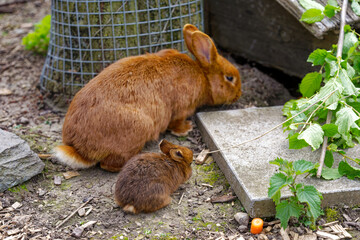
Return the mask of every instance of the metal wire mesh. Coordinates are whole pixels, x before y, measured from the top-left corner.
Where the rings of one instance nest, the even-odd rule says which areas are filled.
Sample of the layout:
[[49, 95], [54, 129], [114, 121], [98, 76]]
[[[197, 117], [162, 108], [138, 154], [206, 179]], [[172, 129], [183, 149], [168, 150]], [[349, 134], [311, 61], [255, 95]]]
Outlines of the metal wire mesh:
[[94, 0], [52, 0], [51, 9], [51, 27], [49, 48], [46, 60], [41, 74], [40, 83], [41, 88], [48, 91], [53, 95], [73, 95], [99, 72], [110, 64], [123, 57], [142, 54], [147, 52], [152, 53], [164, 48], [173, 48], [182, 52], [186, 51], [182, 34], [182, 27], [187, 23], [192, 23], [202, 30], [203, 26], [203, 8], [201, 0], [111, 0], [104, 1]]

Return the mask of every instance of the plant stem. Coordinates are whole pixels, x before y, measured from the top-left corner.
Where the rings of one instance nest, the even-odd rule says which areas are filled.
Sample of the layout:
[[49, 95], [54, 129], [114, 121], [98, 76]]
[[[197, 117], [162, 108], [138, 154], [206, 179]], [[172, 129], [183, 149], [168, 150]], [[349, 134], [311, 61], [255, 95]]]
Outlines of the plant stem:
[[355, 159], [352, 158], [338, 151], [336, 152], [345, 158], [353, 161], [358, 164], [360, 164], [360, 162]]
[[[344, 28], [346, 20], [346, 12], [347, 8], [348, 0], [344, 0], [341, 9], [341, 11], [340, 32], [337, 47], [337, 52], [336, 56], [339, 62], [339, 57], [341, 60], [343, 46], [344, 36]], [[324, 135], [324, 137], [320, 158], [319, 163], [319, 167], [317, 173], [317, 177], [319, 178], [321, 177], [322, 169], [324, 164], [325, 154], [326, 153], [328, 137]], [[332, 116], [332, 112], [333, 111], [329, 110], [327, 115], [326, 124], [330, 124]]]

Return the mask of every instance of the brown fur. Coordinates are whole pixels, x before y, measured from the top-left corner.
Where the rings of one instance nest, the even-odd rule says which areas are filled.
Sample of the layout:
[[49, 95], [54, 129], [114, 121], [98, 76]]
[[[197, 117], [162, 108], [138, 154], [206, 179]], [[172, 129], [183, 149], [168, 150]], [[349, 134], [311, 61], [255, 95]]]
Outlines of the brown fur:
[[168, 205], [171, 201], [170, 194], [174, 192], [179, 186], [190, 178], [192, 172], [191, 165], [193, 158], [193, 154], [190, 149], [173, 144], [165, 140], [160, 143], [160, 148], [163, 153], [144, 153], [135, 156], [128, 161], [119, 173], [115, 188], [115, 200], [118, 205], [122, 207], [124, 211], [133, 213], [146, 212], [153, 212]]
[[[238, 70], [229, 62], [217, 53], [215, 45], [207, 35], [199, 31], [195, 26], [187, 24], [184, 28], [184, 38], [190, 52], [196, 57], [195, 61], [188, 56], [172, 49], [163, 50], [156, 53], [124, 58], [114, 63], [105, 69], [76, 94], [68, 110], [63, 127], [63, 141], [64, 145], [74, 149], [68, 152], [69, 148], [59, 147], [55, 149], [57, 158], [68, 165], [76, 167], [85, 161], [89, 162], [80, 166], [85, 168], [98, 162], [102, 168], [111, 171], [119, 171], [126, 161], [138, 153], [148, 140], [157, 140], [160, 133], [168, 129], [174, 134], [180, 136], [185, 135], [192, 130], [191, 123], [185, 119], [192, 115], [199, 106], [205, 105], [228, 104], [237, 100], [241, 94], [241, 82]], [[77, 152], [81, 158], [69, 158], [70, 152]], [[227, 80], [225, 76], [233, 76], [233, 82]]]

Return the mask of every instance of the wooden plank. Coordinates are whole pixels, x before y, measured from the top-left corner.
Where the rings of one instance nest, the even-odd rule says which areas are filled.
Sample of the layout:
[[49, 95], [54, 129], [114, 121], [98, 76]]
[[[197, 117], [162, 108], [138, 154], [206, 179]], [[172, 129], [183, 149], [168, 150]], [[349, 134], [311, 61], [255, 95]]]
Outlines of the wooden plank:
[[[326, 33], [331, 30], [338, 29], [340, 24], [339, 13], [330, 19], [326, 17], [320, 22], [312, 24], [308, 24], [301, 22], [301, 24], [317, 38], [322, 39]], [[305, 10], [299, 3], [298, 0], [275, 0], [298, 20], [302, 17], [301, 16]], [[350, 6], [348, 6], [346, 20], [347, 24], [352, 24], [360, 22], [360, 17], [358, 16], [352, 11]], [[319, 3], [324, 6], [325, 6], [328, 0], [315, 0]], [[342, 2], [338, 0], [338, 4]]]
[[330, 32], [321, 40], [315, 37], [292, 15], [281, 6], [277, 1], [271, 0], [224, 0], [220, 1], [216, 0], [208, 0], [204, 1], [205, 15], [207, 19], [205, 28], [220, 49], [224, 49], [237, 57], [241, 57], [261, 64], [268, 67], [279, 69], [288, 74], [302, 78], [306, 73], [317, 70], [306, 61], [310, 53], [317, 48], [330, 49], [332, 44], [336, 44], [337, 40], [337, 34]]

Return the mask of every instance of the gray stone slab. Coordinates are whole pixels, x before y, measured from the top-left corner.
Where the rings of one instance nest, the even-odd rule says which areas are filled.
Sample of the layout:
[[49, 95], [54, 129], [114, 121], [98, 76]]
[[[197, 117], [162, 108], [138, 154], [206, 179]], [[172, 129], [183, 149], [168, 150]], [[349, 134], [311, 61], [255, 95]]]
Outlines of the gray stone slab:
[[39, 158], [36, 153], [33, 152], [25, 141], [16, 135], [14, 134], [0, 129], [0, 192], [4, 191], [11, 187], [15, 186], [24, 182], [28, 180], [34, 176], [42, 172], [45, 165]]
[[[310, 147], [299, 150], [292, 150], [288, 149], [287, 133], [283, 133], [281, 126], [275, 130], [259, 139], [234, 148], [213, 154], [214, 158], [221, 169], [240, 200], [244, 207], [251, 217], [265, 217], [275, 215], [275, 206], [272, 200], [267, 197], [267, 190], [269, 186], [269, 179], [277, 169], [277, 167], [268, 163], [278, 157], [293, 161], [301, 159], [317, 162], [320, 155], [320, 151], [311, 151]], [[280, 107], [256, 108], [210, 112], [202, 112], [197, 114], [197, 122], [205, 141], [211, 150], [221, 149], [225, 149], [260, 135], [285, 120]], [[306, 184], [314, 185], [323, 195], [323, 206], [328, 206], [336, 204], [340, 204], [353, 205], [360, 204], [360, 180], [350, 180], [344, 177], [339, 179], [330, 181], [309, 177], [304, 179], [298, 179]], [[348, 150], [348, 155], [354, 157], [360, 157], [360, 146]], [[340, 157], [335, 153], [335, 164], [338, 164]], [[284, 191], [284, 196], [290, 196], [290, 192]]]

